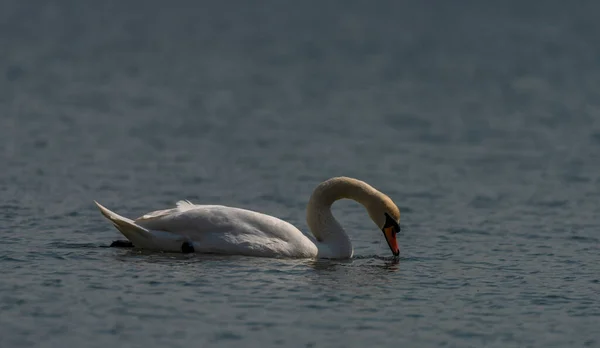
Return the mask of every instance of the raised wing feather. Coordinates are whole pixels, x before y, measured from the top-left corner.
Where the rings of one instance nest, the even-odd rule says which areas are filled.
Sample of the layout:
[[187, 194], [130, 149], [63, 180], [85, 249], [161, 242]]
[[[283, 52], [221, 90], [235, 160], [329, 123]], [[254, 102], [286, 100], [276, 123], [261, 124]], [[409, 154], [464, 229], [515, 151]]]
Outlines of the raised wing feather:
[[178, 213], [187, 211], [192, 209], [197, 206], [187, 200], [181, 200], [176, 203], [176, 208], [167, 209], [150, 212], [134, 220], [137, 223], [143, 223], [151, 220], [166, 217]]

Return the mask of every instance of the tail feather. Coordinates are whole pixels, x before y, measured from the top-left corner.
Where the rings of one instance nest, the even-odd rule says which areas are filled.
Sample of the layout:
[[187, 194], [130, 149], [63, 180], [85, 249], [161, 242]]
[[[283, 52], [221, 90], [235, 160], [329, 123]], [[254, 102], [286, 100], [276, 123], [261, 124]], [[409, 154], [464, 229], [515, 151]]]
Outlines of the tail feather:
[[146, 229], [138, 225], [132, 220], [121, 216], [111, 211], [95, 201], [94, 201], [104, 216], [111, 221], [116, 228], [130, 241], [136, 246], [145, 247], [152, 245], [153, 235]]

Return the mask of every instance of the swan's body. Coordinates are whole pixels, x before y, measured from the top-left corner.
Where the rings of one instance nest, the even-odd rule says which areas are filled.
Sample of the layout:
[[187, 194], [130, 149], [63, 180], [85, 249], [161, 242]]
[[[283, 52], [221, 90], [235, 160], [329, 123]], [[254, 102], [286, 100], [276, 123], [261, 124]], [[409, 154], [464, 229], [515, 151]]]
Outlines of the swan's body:
[[371, 218], [383, 231], [387, 241], [394, 254], [398, 255], [399, 251], [396, 240], [396, 234], [399, 230], [399, 210], [389, 197], [363, 182], [355, 179], [342, 177], [330, 179], [317, 186], [310, 199], [307, 210], [307, 222], [314, 236], [310, 238], [292, 225], [275, 217], [248, 210], [220, 205], [195, 205], [187, 201], [179, 201], [175, 208], [151, 212], [134, 220], [127, 219], [114, 213], [97, 203], [103, 215], [113, 222], [116, 228], [137, 248], [174, 252], [187, 252], [213, 253], [271, 257], [308, 258], [352, 258], [353, 248], [347, 234], [331, 213], [331, 205], [337, 200], [343, 198], [354, 199], [366, 207]]

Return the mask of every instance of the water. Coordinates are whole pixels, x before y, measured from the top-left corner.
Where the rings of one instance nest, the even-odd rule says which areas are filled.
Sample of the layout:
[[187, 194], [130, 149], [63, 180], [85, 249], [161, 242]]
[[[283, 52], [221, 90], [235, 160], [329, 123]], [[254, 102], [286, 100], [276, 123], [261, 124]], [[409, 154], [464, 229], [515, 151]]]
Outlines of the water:
[[[190, 346], [211, 347], [397, 347], [558, 347], [599, 346], [600, 244], [600, 122], [597, 3], [499, 2], [455, 2], [265, 1], [256, 2], [30, 1], [4, 0], [0, 5], [0, 272], [0, 347], [177, 347]], [[180, 199], [245, 207], [283, 218], [307, 232], [304, 207], [313, 188], [321, 181], [336, 175], [357, 176], [391, 196], [402, 209], [401, 260], [395, 264], [381, 235], [360, 205], [345, 200], [335, 204], [334, 213], [352, 236], [356, 259], [344, 262], [146, 253], [105, 247], [120, 236], [92, 205], [94, 199], [128, 217], [171, 206]]]

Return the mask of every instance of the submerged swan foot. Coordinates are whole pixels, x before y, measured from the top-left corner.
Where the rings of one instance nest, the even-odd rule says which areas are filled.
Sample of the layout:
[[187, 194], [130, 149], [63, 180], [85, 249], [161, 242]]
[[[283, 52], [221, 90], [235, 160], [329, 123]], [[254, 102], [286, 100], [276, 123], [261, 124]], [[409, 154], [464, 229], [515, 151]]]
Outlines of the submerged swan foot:
[[116, 240], [111, 243], [110, 247], [130, 248], [132, 248], [134, 247], [133, 243], [127, 240]]
[[181, 252], [185, 254], [188, 253], [194, 253], [195, 251], [194, 247], [191, 243], [186, 241], [186, 242], [183, 243], [181, 247]]

